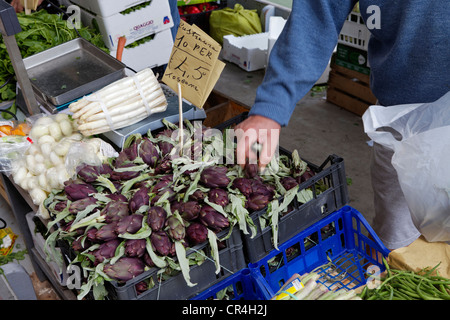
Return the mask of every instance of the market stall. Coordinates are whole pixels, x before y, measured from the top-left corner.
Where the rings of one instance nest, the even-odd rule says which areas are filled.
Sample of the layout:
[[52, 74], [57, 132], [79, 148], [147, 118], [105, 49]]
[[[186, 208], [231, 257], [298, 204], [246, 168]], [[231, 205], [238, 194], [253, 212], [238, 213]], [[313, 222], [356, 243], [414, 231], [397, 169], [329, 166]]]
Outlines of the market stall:
[[[32, 263], [40, 279], [48, 279], [61, 298], [67, 300], [406, 300], [450, 299], [448, 248], [446, 243], [430, 243], [421, 238], [407, 248], [389, 251], [360, 212], [351, 206], [344, 159], [335, 153], [318, 160], [304, 159], [299, 149], [290, 151], [280, 147], [280, 153], [261, 174], [256, 164], [236, 164], [235, 126], [247, 118], [249, 107], [212, 89], [224, 67], [216, 54], [208, 80], [202, 83], [201, 94], [194, 95], [186, 86], [192, 85], [192, 80], [175, 75], [169, 64], [161, 80], [150, 66], [133, 69], [117, 55], [119, 42], [110, 41], [105, 49], [80, 36], [15, 60], [13, 68], [18, 79], [17, 100], [19, 111], [0, 144], [2, 173], [1, 177], [4, 193], [21, 228]], [[89, 16], [96, 12], [101, 18], [103, 36], [116, 15], [126, 10], [126, 15], [145, 10], [154, 3], [144, 2], [134, 9], [102, 7], [86, 1], [76, 0]], [[202, 36], [201, 42], [211, 49], [218, 43], [197, 27], [185, 22], [202, 13], [182, 5], [179, 12], [184, 18], [179, 31]], [[0, 2], [0, 18], [4, 23], [6, 15], [15, 23], [16, 15], [6, 3]], [[127, 37], [130, 45], [155, 33], [154, 28], [139, 35], [129, 33]], [[184, 47], [196, 47], [198, 43], [186, 41], [173, 44], [171, 59]], [[215, 3], [204, 7], [204, 12], [222, 9]], [[203, 66], [191, 65], [182, 70], [184, 75]], [[9, 55], [17, 55], [16, 45], [12, 42]], [[422, 251], [433, 252], [429, 257], [421, 256]], [[4, 38], [12, 35], [6, 30], [1, 30]], [[186, 61], [186, 55], [175, 61]], [[193, 49], [188, 56], [196, 56]]]

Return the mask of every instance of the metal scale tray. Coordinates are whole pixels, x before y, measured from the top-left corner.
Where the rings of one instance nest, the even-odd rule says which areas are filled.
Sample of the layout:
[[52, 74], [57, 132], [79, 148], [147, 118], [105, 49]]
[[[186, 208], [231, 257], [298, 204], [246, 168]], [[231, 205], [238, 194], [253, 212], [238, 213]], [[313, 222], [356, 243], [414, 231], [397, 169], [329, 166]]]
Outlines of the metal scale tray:
[[83, 38], [77, 38], [23, 59], [33, 89], [37, 98], [41, 101], [57, 106], [63, 105], [79, 98], [94, 91], [98, 90], [111, 83], [124, 77], [126, 65], [121, 62]]

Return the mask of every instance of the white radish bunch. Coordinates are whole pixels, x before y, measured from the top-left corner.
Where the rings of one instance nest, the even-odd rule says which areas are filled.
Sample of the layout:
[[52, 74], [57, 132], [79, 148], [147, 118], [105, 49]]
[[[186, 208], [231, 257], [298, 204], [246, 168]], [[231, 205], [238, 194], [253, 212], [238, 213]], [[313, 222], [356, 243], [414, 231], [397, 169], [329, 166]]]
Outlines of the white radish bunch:
[[122, 78], [90, 95], [70, 104], [69, 109], [73, 114], [73, 119], [75, 119], [78, 125], [78, 129], [84, 136], [88, 136], [105, 132], [117, 129], [131, 125], [140, 121], [154, 113], [166, 111], [167, 105], [167, 100], [161, 87], [152, 70], [147, 67], [133, 76]]

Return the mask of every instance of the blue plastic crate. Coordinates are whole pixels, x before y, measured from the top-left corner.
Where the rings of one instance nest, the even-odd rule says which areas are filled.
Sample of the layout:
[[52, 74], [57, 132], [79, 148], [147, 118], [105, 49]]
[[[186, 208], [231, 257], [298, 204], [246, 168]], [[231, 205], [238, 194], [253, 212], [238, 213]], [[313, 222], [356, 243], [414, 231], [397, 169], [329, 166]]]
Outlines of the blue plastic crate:
[[[322, 276], [317, 280], [333, 290], [346, 289], [354, 289], [366, 283], [368, 278], [375, 272], [381, 272], [385, 270], [381, 257], [387, 257], [389, 251], [379, 239], [361, 213], [349, 206], [344, 206], [298, 234], [279, 246], [279, 250], [274, 249], [265, 257], [256, 263], [249, 264], [252, 275], [259, 286], [267, 288], [261, 291], [265, 295], [265, 299], [271, 299], [289, 278], [296, 273], [301, 275], [331, 262], [329, 266], [316, 271]], [[379, 268], [368, 267], [372, 265]]]
[[193, 298], [191, 300], [201, 300], [220, 299], [220, 295], [224, 289], [228, 288], [227, 293], [227, 300], [265, 300], [265, 298], [268, 294], [265, 287], [262, 287], [256, 282], [248, 268], [244, 268], [216, 284], [205, 290]]

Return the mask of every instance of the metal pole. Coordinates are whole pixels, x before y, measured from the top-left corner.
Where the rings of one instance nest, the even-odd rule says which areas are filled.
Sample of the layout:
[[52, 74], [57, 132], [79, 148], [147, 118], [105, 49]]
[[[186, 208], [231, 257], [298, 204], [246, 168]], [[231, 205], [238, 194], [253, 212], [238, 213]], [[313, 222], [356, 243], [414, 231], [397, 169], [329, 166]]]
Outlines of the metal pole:
[[40, 110], [28, 75], [19, 49], [14, 35], [22, 31], [14, 10], [10, 5], [3, 0], [0, 0], [0, 30], [13, 67], [15, 71], [16, 79], [22, 91], [29, 115], [40, 113]]

